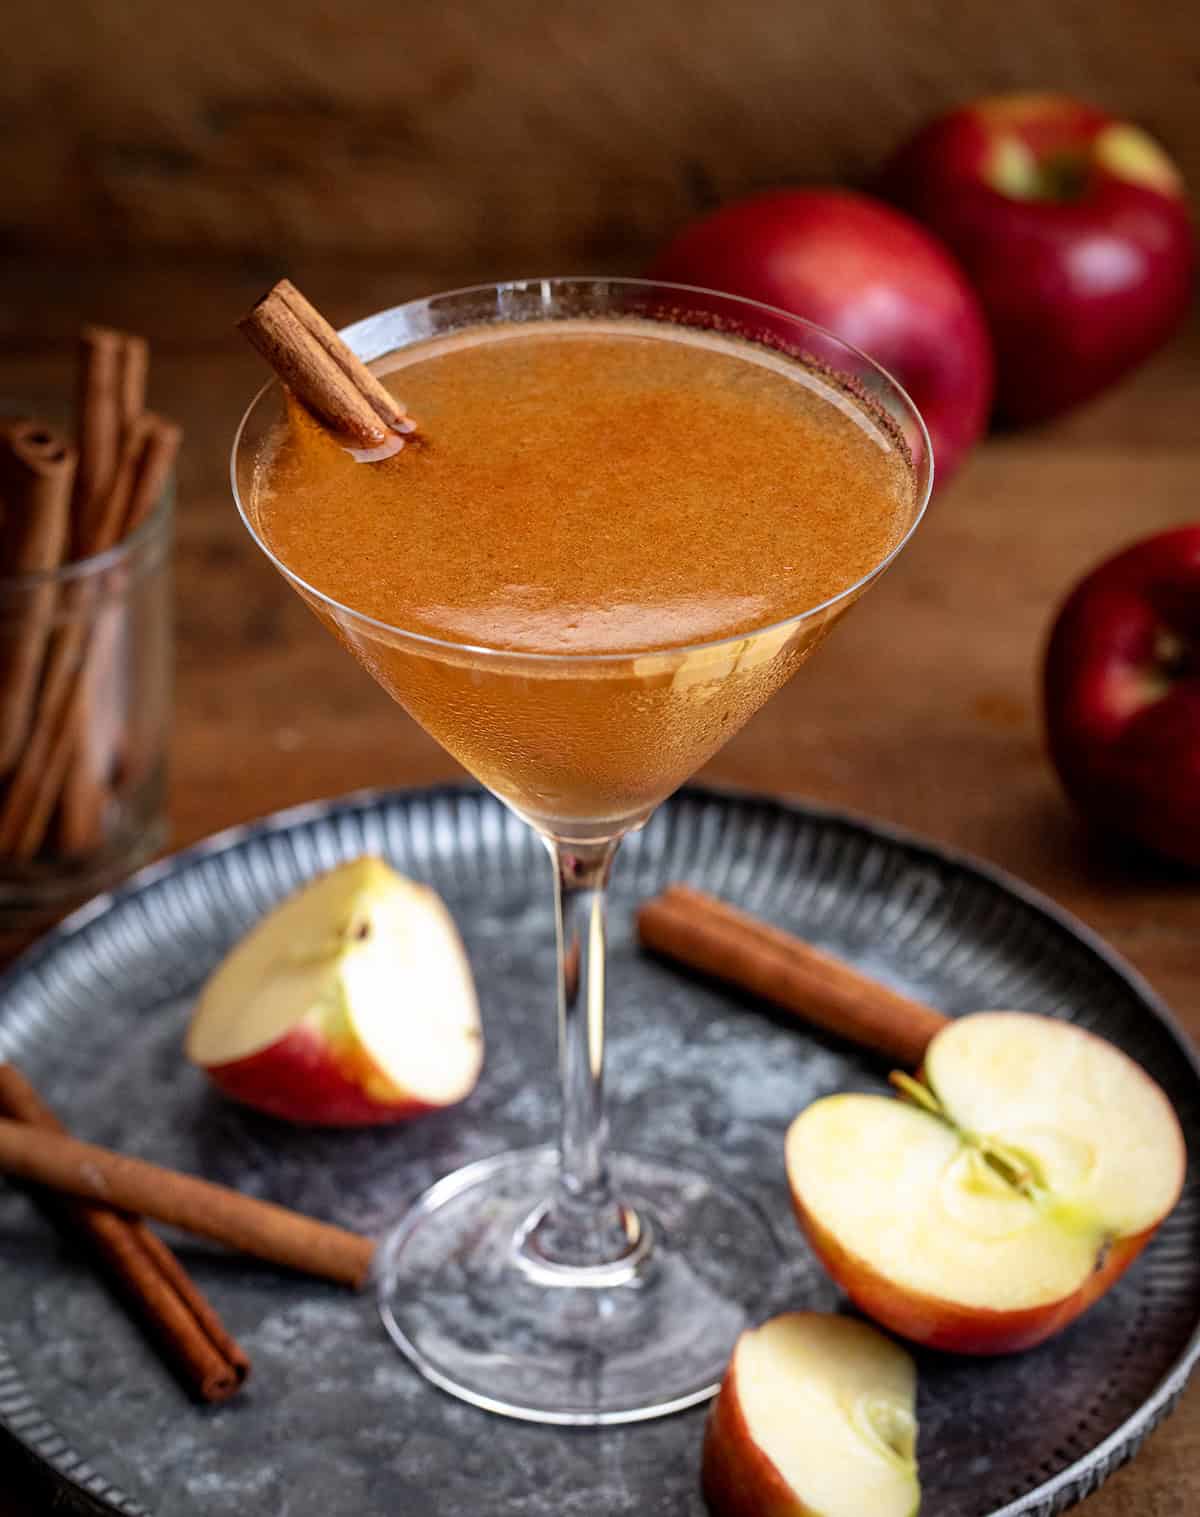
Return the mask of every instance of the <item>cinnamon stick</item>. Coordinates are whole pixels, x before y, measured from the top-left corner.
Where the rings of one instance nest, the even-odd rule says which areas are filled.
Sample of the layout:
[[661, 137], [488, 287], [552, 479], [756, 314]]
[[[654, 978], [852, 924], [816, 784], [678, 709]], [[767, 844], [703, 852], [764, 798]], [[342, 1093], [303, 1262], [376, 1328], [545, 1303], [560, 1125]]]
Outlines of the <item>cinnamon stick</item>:
[[118, 407], [123, 428], [129, 427], [144, 412], [149, 360], [149, 346], [145, 338], [123, 333], [119, 373], [118, 396]]
[[105, 493], [91, 502], [86, 521], [76, 520], [78, 556], [85, 558], [105, 551], [116, 544], [123, 536], [126, 519], [137, 484], [150, 433], [156, 419], [148, 415], [133, 418], [123, 429], [114, 470]]
[[641, 943], [649, 949], [761, 997], [827, 1030], [912, 1068], [919, 1068], [928, 1044], [948, 1020], [943, 1014], [874, 980], [798, 938], [692, 887], [676, 884], [641, 907], [636, 920]]
[[[73, 698], [75, 718], [63, 726], [59, 740], [68, 753], [57, 802], [57, 842], [59, 850], [68, 857], [83, 856], [102, 844], [106, 835], [111, 784], [124, 734], [126, 694], [119, 679], [124, 643], [122, 634], [123, 606], [116, 604], [101, 607], [96, 614]], [[61, 766], [52, 752], [49, 767], [55, 771]], [[44, 841], [44, 833], [31, 841], [36, 850]], [[51, 796], [48, 824], [55, 804]]]
[[[0, 425], [0, 576], [18, 576], [45, 573], [58, 567], [68, 547], [70, 501], [76, 467], [76, 451], [53, 429], [32, 420], [14, 420]], [[16, 590], [16, 611], [0, 630], [0, 774], [9, 771], [16, 762], [30, 728], [38, 679], [57, 594], [52, 584]]]
[[[112, 715], [104, 693], [113, 689], [112, 664], [120, 655], [120, 604], [101, 609], [78, 677], [73, 720], [65, 725], [57, 741], [71, 748], [59, 796], [59, 842], [66, 855], [82, 855], [103, 843], [112, 776], [118, 759]], [[115, 541], [123, 541], [146, 520], [162, 496], [181, 443], [182, 431], [176, 424], [147, 411], [130, 422], [113, 486], [102, 520], [106, 532], [115, 532]], [[51, 772], [62, 767], [53, 752], [49, 761]], [[43, 837], [29, 835], [35, 852]]]
[[101, 326], [87, 326], [80, 334], [76, 409], [79, 459], [72, 509], [75, 530], [74, 557], [88, 557], [88, 542], [98, 533], [97, 517], [104, 514], [111, 496], [127, 435], [143, 409], [148, 352], [144, 339]]
[[360, 1288], [370, 1275], [376, 1245], [371, 1239], [228, 1188], [66, 1136], [0, 1119], [0, 1173], [93, 1202], [98, 1202], [160, 1221], [290, 1269]]
[[375, 450], [390, 444], [395, 450], [403, 446], [403, 438], [416, 429], [403, 407], [289, 280], [280, 280], [238, 325], [241, 331], [272, 367], [285, 385], [319, 422], [360, 449]]
[[78, 724], [73, 698], [85, 648], [84, 630], [78, 619], [66, 619], [50, 639], [36, 716], [0, 807], [0, 853], [23, 862], [33, 858], [44, 840], [67, 769]]
[[138, 433], [140, 440], [137, 462], [125, 502], [117, 538], [124, 540], [141, 526], [161, 500], [182, 443], [182, 429], [176, 424], [153, 412], [146, 412], [141, 416]]
[[[101, 1263], [116, 1288], [161, 1347], [181, 1378], [203, 1400], [212, 1404], [230, 1399], [251, 1372], [249, 1359], [171, 1250], [141, 1220], [104, 1207], [37, 1192], [39, 1203], [52, 1221], [69, 1235], [82, 1238]], [[65, 1133], [66, 1129], [25, 1078], [13, 1065], [0, 1064], [0, 1115], [50, 1132]]]

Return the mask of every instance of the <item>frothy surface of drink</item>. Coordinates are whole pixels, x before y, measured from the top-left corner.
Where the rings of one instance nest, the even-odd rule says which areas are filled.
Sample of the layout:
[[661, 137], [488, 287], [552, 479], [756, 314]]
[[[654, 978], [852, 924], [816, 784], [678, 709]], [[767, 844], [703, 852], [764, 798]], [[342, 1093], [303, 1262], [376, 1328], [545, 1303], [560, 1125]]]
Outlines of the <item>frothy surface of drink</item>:
[[300, 580], [355, 611], [398, 628], [451, 642], [528, 653], [597, 655], [675, 648], [741, 635], [817, 607], [867, 576], [897, 544], [913, 518], [915, 486], [906, 450], [886, 422], [823, 372], [733, 337], [633, 320], [582, 319], [487, 325], [416, 344], [385, 360], [386, 381], [419, 424], [422, 444], [381, 463], [359, 463], [298, 409], [261, 459], [250, 509], [267, 544]]

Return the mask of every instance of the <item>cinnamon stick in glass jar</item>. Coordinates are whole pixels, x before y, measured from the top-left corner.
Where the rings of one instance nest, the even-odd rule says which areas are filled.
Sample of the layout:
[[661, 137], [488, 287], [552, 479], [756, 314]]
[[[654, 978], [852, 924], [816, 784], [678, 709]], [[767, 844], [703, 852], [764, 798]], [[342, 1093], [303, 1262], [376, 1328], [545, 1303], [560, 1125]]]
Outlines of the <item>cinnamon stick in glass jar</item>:
[[40, 423], [0, 424], [0, 902], [8, 923], [26, 915], [39, 926], [100, 881], [107, 883], [142, 860], [161, 840], [161, 766], [166, 695], [167, 616], [161, 551], [168, 525], [149, 521], [165, 494], [181, 436], [178, 426], [145, 409], [148, 347], [143, 337], [93, 325], [81, 331], [78, 348], [75, 446]]
[[74, 526], [73, 557], [88, 557], [88, 543], [104, 533], [99, 520], [108, 508], [129, 431], [143, 411], [148, 363], [148, 346], [143, 338], [101, 326], [87, 326], [80, 332], [77, 371], [76, 423], [78, 435], [79, 463], [71, 510]]
[[[0, 423], [0, 577], [40, 576], [56, 569], [69, 549], [70, 504], [76, 469], [76, 452], [69, 442], [52, 428], [31, 420], [11, 420]], [[38, 677], [54, 611], [55, 590], [52, 584], [32, 584], [20, 596], [16, 624], [0, 629], [0, 775], [9, 771], [16, 762], [31, 726]]]

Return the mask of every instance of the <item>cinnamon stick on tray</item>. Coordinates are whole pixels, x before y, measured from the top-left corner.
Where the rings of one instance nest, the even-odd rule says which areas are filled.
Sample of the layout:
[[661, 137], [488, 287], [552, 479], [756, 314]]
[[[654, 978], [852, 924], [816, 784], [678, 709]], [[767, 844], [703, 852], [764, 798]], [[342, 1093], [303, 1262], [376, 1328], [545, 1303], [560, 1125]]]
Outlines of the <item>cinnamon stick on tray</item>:
[[[140, 1219], [100, 1206], [39, 1192], [39, 1204], [61, 1230], [86, 1242], [120, 1293], [152, 1335], [185, 1383], [201, 1399], [210, 1403], [224, 1402], [237, 1392], [250, 1373], [250, 1361], [171, 1250]], [[21, 1073], [12, 1064], [0, 1064], [0, 1115], [49, 1132], [64, 1134], [65, 1128]]]
[[371, 1239], [225, 1187], [60, 1134], [9, 1120], [0, 1120], [0, 1173], [89, 1201], [102, 1203], [142, 1215], [293, 1270], [360, 1289], [370, 1274], [376, 1246]]
[[[58, 568], [69, 547], [70, 503], [76, 469], [76, 450], [54, 430], [33, 420], [12, 420], [0, 424], [0, 576], [43, 574]], [[20, 593], [15, 621], [0, 629], [0, 773], [7, 773], [17, 761], [32, 722], [37, 683], [55, 604], [55, 586], [40, 584]]]
[[280, 280], [238, 325], [240, 330], [267, 361], [293, 395], [328, 429], [363, 450], [403, 447], [404, 437], [417, 430], [403, 407], [289, 280]]
[[695, 888], [676, 883], [640, 908], [636, 922], [642, 945], [657, 953], [746, 990], [833, 1033], [900, 1062], [906, 1068], [919, 1068], [928, 1044], [948, 1019], [941, 1013], [883, 985], [798, 938]]

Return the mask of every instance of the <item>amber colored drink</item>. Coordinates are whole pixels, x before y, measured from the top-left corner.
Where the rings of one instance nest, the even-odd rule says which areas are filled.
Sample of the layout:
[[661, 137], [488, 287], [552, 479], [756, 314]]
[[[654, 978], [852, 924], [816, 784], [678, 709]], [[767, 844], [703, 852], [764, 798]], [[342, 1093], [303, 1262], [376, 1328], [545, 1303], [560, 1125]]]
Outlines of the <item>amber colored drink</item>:
[[[883, 562], [913, 523], [917, 491], [907, 451], [892, 423], [823, 370], [735, 337], [632, 319], [583, 319], [486, 325], [415, 343], [376, 366], [419, 424], [421, 442], [382, 462], [358, 461], [298, 409], [263, 446], [249, 506], [257, 529], [320, 615], [388, 691], [454, 756], [528, 820], [557, 837], [584, 841], [615, 834], [640, 821], [736, 731], [793, 672], [854, 597], [845, 595]], [[792, 622], [830, 601], [828, 612]]]

